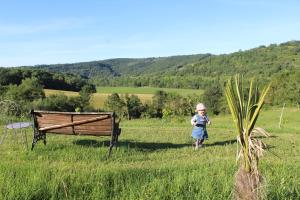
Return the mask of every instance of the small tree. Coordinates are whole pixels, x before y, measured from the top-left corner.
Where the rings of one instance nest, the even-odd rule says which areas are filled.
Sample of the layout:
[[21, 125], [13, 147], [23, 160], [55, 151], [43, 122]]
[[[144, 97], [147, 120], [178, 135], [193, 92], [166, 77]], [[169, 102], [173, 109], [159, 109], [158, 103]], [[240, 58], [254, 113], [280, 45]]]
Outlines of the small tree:
[[163, 114], [163, 112], [162, 112], [164, 108], [165, 104], [167, 100], [168, 93], [167, 93], [164, 91], [157, 91], [152, 98], [152, 101], [153, 107], [156, 111], [156, 117], [162, 118]]
[[33, 78], [32, 79], [28, 78], [22, 81], [22, 82], [19, 86], [15, 85], [10, 85], [7, 87], [2, 95], [2, 98], [15, 102], [19, 107], [20, 114], [27, 114], [32, 107], [33, 102], [37, 100], [42, 99], [45, 97], [45, 92], [44, 94], [43, 88], [39, 83], [37, 79]]
[[261, 187], [262, 179], [258, 169], [258, 165], [259, 157], [262, 155], [264, 144], [259, 140], [253, 137], [256, 132], [264, 135], [268, 134], [263, 129], [259, 128], [254, 128], [265, 99], [267, 93], [270, 87], [270, 85], [264, 88], [260, 94], [257, 86], [253, 88], [253, 80], [251, 80], [247, 98], [246, 100], [243, 88], [243, 80], [237, 75], [234, 80], [234, 84], [233, 85], [231, 78], [227, 83], [225, 91], [226, 97], [232, 116], [234, 122], [236, 126], [238, 146], [240, 144], [240, 150], [237, 159], [239, 159], [241, 164], [240, 168], [236, 175], [235, 186], [235, 199], [261, 199], [262, 195]]
[[165, 104], [164, 103], [163, 113], [163, 117], [178, 116], [184, 116], [189, 115], [190, 111], [189, 104], [189, 100], [180, 95], [176, 93], [168, 93]]
[[139, 96], [133, 95], [129, 96], [128, 93], [125, 97], [125, 102], [127, 109], [127, 115], [129, 120], [133, 118], [139, 118], [144, 110], [144, 108], [141, 101], [138, 97]]
[[113, 93], [112, 95], [108, 96], [105, 102], [104, 101], [104, 106], [106, 109], [107, 110], [111, 111], [115, 111], [116, 113], [119, 117], [123, 117], [124, 116], [126, 112], [126, 107], [125, 109], [126, 104], [125, 103], [120, 97], [117, 93]]
[[222, 92], [221, 86], [217, 83], [209, 87], [204, 91], [203, 96], [203, 101], [205, 104], [213, 114], [218, 115], [221, 111], [221, 104], [223, 95]]
[[9, 99], [16, 101], [32, 101], [36, 99], [44, 98], [45, 96], [45, 92], [44, 94], [43, 88], [40, 84], [37, 79], [34, 78], [32, 79], [27, 78], [26, 80], [25, 78], [19, 86], [15, 85], [11, 85], [7, 90], [6, 95]]
[[79, 92], [79, 96], [80, 95], [78, 100], [80, 105], [80, 110], [85, 111], [93, 110], [92, 109], [92, 107], [90, 105], [90, 101], [92, 94], [96, 92], [95, 86], [90, 84], [86, 84], [88, 85], [83, 86]]
[[187, 100], [187, 104], [188, 108], [187, 109], [188, 111], [191, 116], [195, 114], [195, 106], [198, 102], [202, 102], [202, 99], [200, 95], [196, 95], [194, 94], [192, 95], [188, 95]]
[[[41, 99], [35, 102], [35, 106], [33, 106], [37, 109], [45, 110], [60, 111], [66, 111], [71, 112], [75, 110], [75, 108], [80, 106], [80, 102], [78, 101], [76, 101], [76, 99], [72, 97], [71, 98], [63, 94], [53, 94], [55, 95], [50, 95], [50, 96], [43, 99]], [[76, 97], [77, 99], [79, 98], [77, 97]]]

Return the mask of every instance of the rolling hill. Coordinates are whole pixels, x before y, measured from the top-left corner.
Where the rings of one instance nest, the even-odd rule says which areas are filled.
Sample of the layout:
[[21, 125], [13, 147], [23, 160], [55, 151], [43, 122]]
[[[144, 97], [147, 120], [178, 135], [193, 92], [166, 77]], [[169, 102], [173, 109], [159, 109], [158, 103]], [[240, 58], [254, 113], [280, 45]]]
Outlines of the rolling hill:
[[164, 57], [142, 58], [120, 58], [78, 63], [29, 66], [31, 68], [47, 70], [53, 72], [73, 73], [91, 79], [93, 83], [99, 86], [145, 86], [160, 87], [183, 88], [203, 88], [217, 81], [224, 80], [229, 76], [239, 73], [243, 74], [247, 77], [258, 77], [264, 80], [268, 80], [278, 74], [287, 73], [299, 73], [300, 69], [300, 41], [291, 41], [279, 44], [271, 44], [267, 46], [261, 46], [252, 49], [221, 55], [205, 54], [187, 55]]
[[34, 66], [34, 68], [43, 69], [55, 72], [59, 72], [72, 73], [79, 74], [90, 78], [98, 76], [102, 76], [104, 77], [108, 75], [113, 77], [134, 75], [136, 76], [140, 75], [156, 73], [160, 73], [163, 71], [171, 71], [178, 68], [190, 63], [196, 62], [210, 55], [210, 54], [201, 54], [197, 55], [177, 56], [166, 57], [150, 58], [120, 58], [104, 60], [97, 61], [68, 64], [41, 65]]

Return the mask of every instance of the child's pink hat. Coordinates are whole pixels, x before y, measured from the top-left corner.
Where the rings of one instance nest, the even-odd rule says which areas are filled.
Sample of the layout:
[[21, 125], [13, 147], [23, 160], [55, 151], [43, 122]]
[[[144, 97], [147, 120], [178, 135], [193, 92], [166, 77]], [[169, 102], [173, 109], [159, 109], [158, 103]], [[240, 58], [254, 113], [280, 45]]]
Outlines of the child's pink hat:
[[202, 110], [206, 110], [206, 108], [204, 104], [203, 103], [199, 103], [198, 105], [197, 103], [196, 109], [197, 111]]

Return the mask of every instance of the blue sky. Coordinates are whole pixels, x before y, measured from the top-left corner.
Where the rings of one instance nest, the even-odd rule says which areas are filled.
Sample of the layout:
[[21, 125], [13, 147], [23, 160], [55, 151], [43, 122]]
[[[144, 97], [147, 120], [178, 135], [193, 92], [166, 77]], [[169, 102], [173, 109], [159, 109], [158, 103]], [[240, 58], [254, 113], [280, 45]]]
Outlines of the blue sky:
[[125, 57], [136, 58], [207, 53], [220, 54], [250, 49], [262, 45], [268, 45], [272, 43], [280, 43], [292, 40], [300, 40], [300, 1], [296, 0], [211, 0], [204, 1], [198, 0], [56, 0], [0, 0], [0, 66], [13, 66], [80, 62]]

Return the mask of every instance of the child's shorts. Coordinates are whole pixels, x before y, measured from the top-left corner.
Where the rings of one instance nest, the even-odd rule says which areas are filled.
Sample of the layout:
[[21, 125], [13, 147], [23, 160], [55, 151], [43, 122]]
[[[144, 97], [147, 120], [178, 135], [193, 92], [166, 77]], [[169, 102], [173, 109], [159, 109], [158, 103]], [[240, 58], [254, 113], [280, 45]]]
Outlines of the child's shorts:
[[194, 127], [192, 131], [192, 135], [191, 136], [195, 139], [202, 139], [200, 140], [204, 139], [208, 139], [208, 134], [205, 126], [202, 126], [198, 127]]

